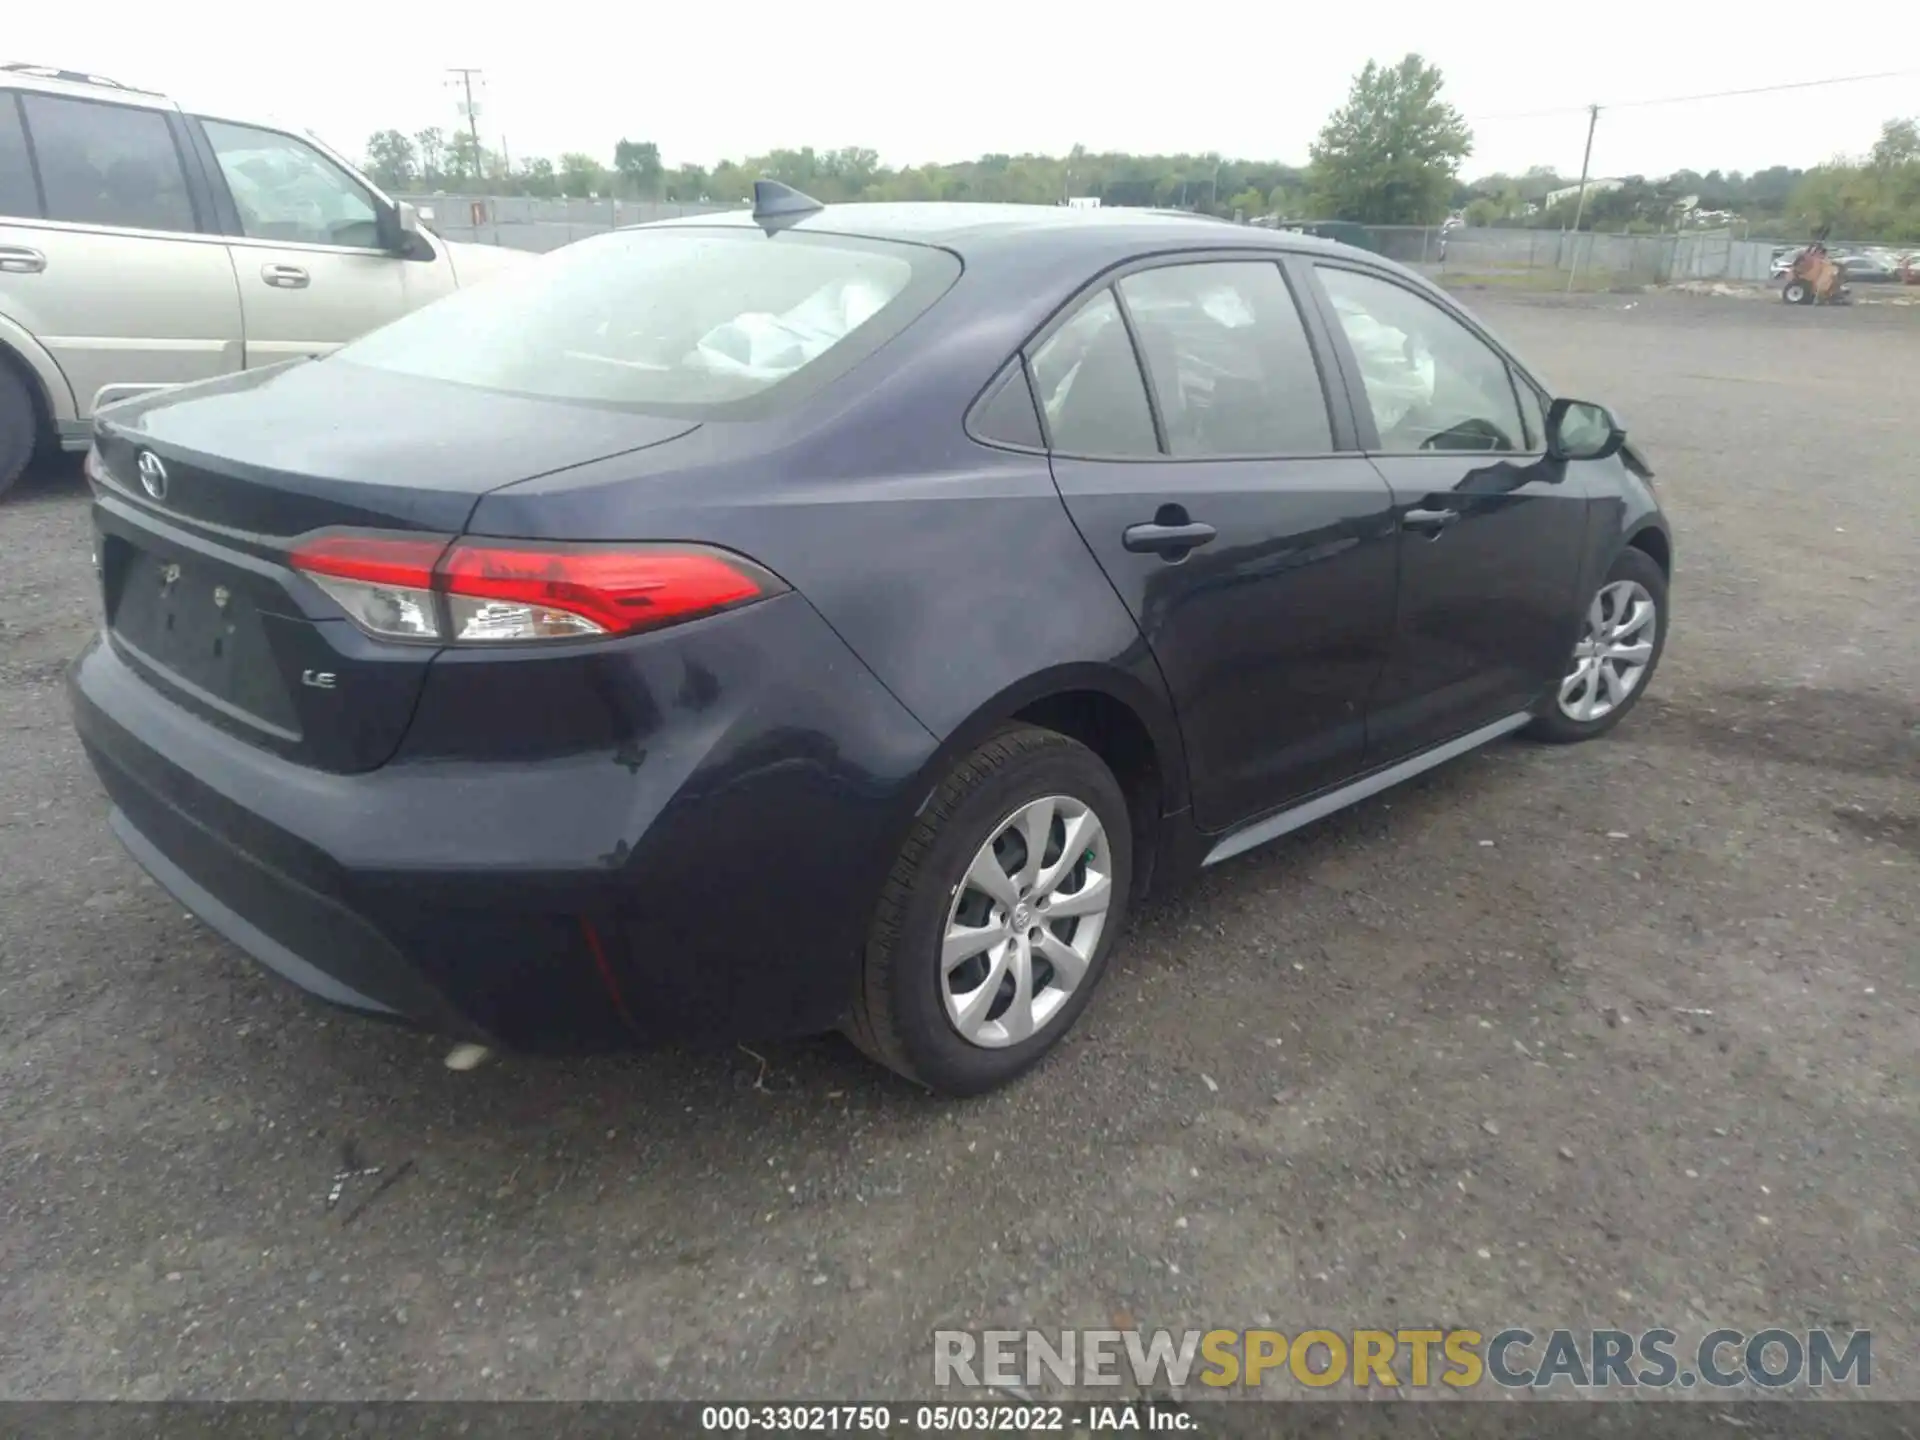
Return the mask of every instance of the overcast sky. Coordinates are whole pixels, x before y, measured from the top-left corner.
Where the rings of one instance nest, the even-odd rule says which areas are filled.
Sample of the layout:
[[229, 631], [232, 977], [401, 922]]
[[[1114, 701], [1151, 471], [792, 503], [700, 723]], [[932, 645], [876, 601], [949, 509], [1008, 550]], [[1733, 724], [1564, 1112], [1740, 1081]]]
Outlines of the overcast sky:
[[[1905, 50], [1868, 44], [1852, 24], [1835, 47], [1791, 44], [1791, 14], [1775, 7], [1616, 0], [1576, 7], [1398, 0], [1299, 6], [1231, 0], [1185, 0], [1180, 5], [1068, 5], [1040, 0], [982, 0], [939, 6], [870, 0], [720, 0], [672, 6], [585, 0], [442, 6], [359, 0], [280, 6], [236, 0], [97, 0], [70, 6], [1, 2], [11, 12], [0, 29], [3, 57], [90, 71], [236, 115], [289, 119], [357, 158], [372, 130], [461, 124], [444, 66], [482, 67], [482, 142], [519, 156], [582, 149], [608, 161], [617, 138], [654, 139], [669, 165], [737, 157], [778, 147], [868, 145], [893, 165], [969, 158], [988, 151], [1204, 151], [1304, 163], [1309, 142], [1363, 62], [1419, 51], [1444, 69], [1449, 99], [1472, 121], [1477, 145], [1466, 175], [1546, 164], [1577, 174], [1589, 103], [1630, 102], [1903, 68]], [[1920, 70], [1905, 77], [1742, 98], [1602, 112], [1592, 164], [1596, 175], [1812, 164], [1869, 147], [1883, 118], [1920, 112]]]

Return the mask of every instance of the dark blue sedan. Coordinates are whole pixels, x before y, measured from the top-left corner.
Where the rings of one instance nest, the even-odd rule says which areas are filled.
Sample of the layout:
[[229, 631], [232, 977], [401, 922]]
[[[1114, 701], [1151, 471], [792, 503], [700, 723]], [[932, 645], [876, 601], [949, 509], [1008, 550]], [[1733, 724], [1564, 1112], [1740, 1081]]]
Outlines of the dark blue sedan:
[[753, 212], [644, 226], [591, 239], [420, 311], [329, 356], [175, 389], [103, 412], [89, 462], [105, 625], [70, 677], [77, 724], [126, 848], [180, 902], [267, 967], [326, 1000], [484, 1046], [558, 1051], [845, 1030], [873, 1057], [938, 1091], [979, 1093], [1026, 1070], [1080, 1018], [1140, 897], [1513, 731], [1569, 742], [1611, 729], [1644, 693], [1666, 639], [1670, 539], [1643, 460], [1605, 407], [1556, 397], [1450, 298], [1390, 261], [1321, 240], [1151, 212], [956, 205], [828, 206], [765, 184]]

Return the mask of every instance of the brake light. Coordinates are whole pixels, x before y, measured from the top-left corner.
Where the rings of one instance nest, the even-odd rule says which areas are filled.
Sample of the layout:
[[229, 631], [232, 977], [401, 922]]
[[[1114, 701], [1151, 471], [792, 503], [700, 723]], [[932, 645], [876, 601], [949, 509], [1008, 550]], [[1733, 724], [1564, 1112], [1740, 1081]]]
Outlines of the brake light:
[[334, 532], [296, 546], [290, 562], [336, 600], [360, 628], [377, 637], [462, 643], [510, 643], [632, 634], [731, 609], [784, 590], [778, 578], [744, 558], [704, 546], [661, 544], [614, 545], [478, 540]]

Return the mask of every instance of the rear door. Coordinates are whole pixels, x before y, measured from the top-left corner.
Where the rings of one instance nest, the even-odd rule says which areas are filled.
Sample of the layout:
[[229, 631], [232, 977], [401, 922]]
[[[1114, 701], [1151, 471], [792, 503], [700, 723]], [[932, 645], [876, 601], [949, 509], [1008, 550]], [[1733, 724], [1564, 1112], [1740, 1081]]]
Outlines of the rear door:
[[246, 367], [257, 368], [294, 358], [324, 355], [409, 309], [405, 274], [410, 262], [385, 247], [381, 204], [369, 190], [310, 143], [280, 131], [204, 118], [199, 123], [236, 211], [237, 234], [229, 246], [246, 319]]
[[0, 124], [17, 125], [30, 168], [0, 183], [0, 312], [34, 336], [61, 367], [83, 418], [98, 405], [151, 389], [208, 378], [241, 367], [242, 327], [238, 290], [223, 238], [214, 234], [207, 194], [189, 160], [182, 117], [167, 109], [33, 91], [0, 91]]
[[1365, 699], [1385, 659], [1393, 619], [1394, 555], [1388, 488], [1354, 448], [1344, 396], [1329, 390], [1281, 264], [1268, 257], [1183, 257], [1133, 270], [1089, 296], [1029, 353], [1057, 485], [1080, 532], [1139, 623], [1174, 697], [1189, 759], [1195, 819], [1204, 830], [1221, 830], [1345, 778], [1361, 763]]
[[1399, 599], [1392, 654], [1370, 706], [1369, 764], [1386, 763], [1527, 709], [1563, 670], [1575, 638], [1578, 579], [1590, 504], [1580, 469], [1545, 457], [1542, 397], [1490, 342], [1462, 317], [1386, 273], [1333, 262], [1314, 265], [1321, 300], [1354, 391], [1356, 417], [1371, 460], [1390, 486], [1399, 535]]

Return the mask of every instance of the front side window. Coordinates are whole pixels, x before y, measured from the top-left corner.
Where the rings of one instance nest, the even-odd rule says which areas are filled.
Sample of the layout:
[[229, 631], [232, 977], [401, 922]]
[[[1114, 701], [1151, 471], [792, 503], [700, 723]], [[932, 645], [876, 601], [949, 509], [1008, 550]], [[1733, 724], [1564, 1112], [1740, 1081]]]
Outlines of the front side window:
[[221, 121], [205, 120], [202, 124], [239, 213], [243, 232], [248, 238], [288, 243], [370, 249], [380, 246], [379, 227], [374, 199], [367, 189], [309, 144], [284, 134]]
[[184, 169], [165, 115], [156, 110], [40, 94], [21, 95], [28, 134], [41, 179], [48, 219], [73, 223], [170, 232], [191, 232], [198, 229], [187, 189]]
[[1119, 285], [1152, 378], [1170, 453], [1177, 457], [1322, 454], [1333, 448], [1325, 397], [1304, 326], [1278, 265], [1268, 262], [1212, 262], [1151, 269], [1126, 276]]
[[1393, 454], [1432, 451], [1523, 451], [1528, 443], [1506, 361], [1463, 324], [1430, 301], [1393, 282], [1342, 268], [1322, 266], [1317, 271], [1357, 360], [1382, 451]]
[[1160, 454], [1144, 382], [1130, 338], [1111, 289], [1101, 289], [1034, 351], [1030, 362], [1051, 448], [1075, 456], [1146, 457]]
[[569, 246], [414, 312], [335, 352], [339, 361], [520, 395], [717, 418], [743, 413], [776, 390], [791, 394], [859, 363], [936, 300], [960, 273], [957, 259], [931, 247], [789, 231], [774, 236], [743, 226], [642, 228], [606, 233]]

